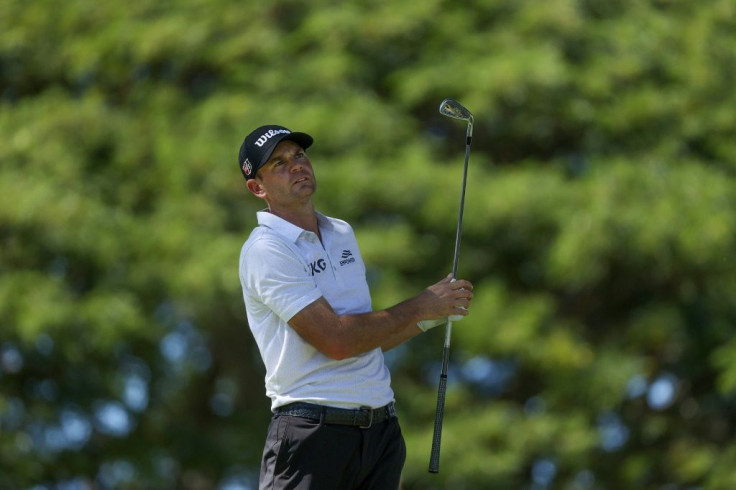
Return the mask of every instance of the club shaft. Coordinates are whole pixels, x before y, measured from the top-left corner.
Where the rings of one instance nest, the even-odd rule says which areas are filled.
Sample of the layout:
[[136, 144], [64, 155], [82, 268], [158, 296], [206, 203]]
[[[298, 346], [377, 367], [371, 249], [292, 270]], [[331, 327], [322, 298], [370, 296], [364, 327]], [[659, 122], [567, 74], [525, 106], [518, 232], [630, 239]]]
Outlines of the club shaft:
[[457, 224], [453, 262], [452, 275], [453, 279], [457, 279], [462, 230], [464, 211], [464, 207], [468, 167], [470, 148], [470, 136], [467, 139], [463, 172], [460, 202]]
[[[447, 378], [451, 337], [452, 321], [448, 318], [446, 326], [445, 339], [443, 349], [442, 366], [439, 383], [433, 436], [429, 467], [429, 472], [434, 473], [439, 473], [439, 467], [442, 429], [444, 418], [444, 411], [447, 383]], [[459, 211], [456, 234], [452, 274], [454, 280], [457, 276], [462, 229], [466, 184], [472, 134], [472, 123], [469, 123], [466, 139], [466, 146]]]
[[444, 415], [444, 411], [447, 381], [447, 373], [449, 361], [449, 340], [452, 322], [449, 319], [447, 323], [445, 344], [443, 350], [442, 367], [442, 371], [440, 376], [435, 418], [434, 429], [430, 459], [429, 468], [429, 472], [434, 473], [439, 473], [439, 467], [442, 429]]

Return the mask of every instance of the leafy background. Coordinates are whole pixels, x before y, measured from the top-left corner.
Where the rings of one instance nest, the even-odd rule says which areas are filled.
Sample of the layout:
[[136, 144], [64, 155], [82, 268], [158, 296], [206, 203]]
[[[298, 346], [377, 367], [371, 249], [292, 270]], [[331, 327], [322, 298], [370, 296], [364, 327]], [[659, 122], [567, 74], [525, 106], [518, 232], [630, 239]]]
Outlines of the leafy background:
[[254, 488], [269, 412], [263, 386], [263, 366], [248, 330], [237, 275], [237, 256], [262, 204], [248, 195], [235, 164], [242, 136], [260, 124], [277, 123], [315, 136], [310, 154], [319, 178], [318, 209], [354, 224], [368, 268], [376, 308], [389, 306], [444, 276], [450, 270], [464, 146], [464, 124], [440, 116], [436, 108], [446, 96], [459, 100], [476, 114], [460, 269], [477, 286], [472, 314], [454, 329], [440, 474], [429, 475], [427, 468], [443, 334], [439, 328], [388, 353], [408, 454], [402, 489], [736, 489], [736, 212], [736, 91], [736, 6], [731, 0], [493, 0], [397, 2], [386, 0], [165, 1], [5, 0], [0, 9], [0, 489], [67, 490], [160, 488], [246, 490]]

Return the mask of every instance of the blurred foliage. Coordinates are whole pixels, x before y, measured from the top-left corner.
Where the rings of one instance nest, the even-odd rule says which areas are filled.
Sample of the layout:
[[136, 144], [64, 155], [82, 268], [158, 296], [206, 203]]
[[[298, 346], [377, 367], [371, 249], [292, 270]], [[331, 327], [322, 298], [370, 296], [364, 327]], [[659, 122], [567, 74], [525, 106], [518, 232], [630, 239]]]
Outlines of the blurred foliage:
[[262, 204], [248, 195], [235, 163], [241, 137], [260, 124], [277, 123], [315, 135], [310, 153], [319, 178], [318, 209], [353, 223], [367, 264], [376, 309], [398, 302], [445, 275], [451, 269], [465, 126], [438, 114], [439, 101], [455, 97], [476, 114], [460, 269], [477, 286], [472, 314], [454, 329], [440, 474], [426, 473], [443, 336], [440, 328], [387, 354], [409, 452], [403, 489], [730, 489], [736, 487], [736, 181], [736, 91], [736, 4], [729, 0], [578, 0], [298, 1], [62, 2], [7, 0], [0, 9], [0, 489], [123, 489], [164, 488], [238, 490], [254, 488], [268, 417], [261, 362], [247, 327], [237, 275], [237, 256]]

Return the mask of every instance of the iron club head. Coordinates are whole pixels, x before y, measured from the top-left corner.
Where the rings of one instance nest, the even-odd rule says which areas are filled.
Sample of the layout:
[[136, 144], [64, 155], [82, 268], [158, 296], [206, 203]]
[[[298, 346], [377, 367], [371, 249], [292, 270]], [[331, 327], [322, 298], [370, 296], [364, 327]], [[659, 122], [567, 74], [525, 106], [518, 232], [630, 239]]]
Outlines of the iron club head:
[[442, 101], [439, 108], [439, 112], [442, 114], [450, 117], [468, 121], [471, 122], [473, 121], [473, 116], [471, 112], [465, 107], [454, 99], [449, 99], [449, 98]]
[[467, 139], [467, 143], [469, 146], [473, 130], [474, 117], [468, 109], [454, 99], [446, 98], [448, 99], [443, 100], [439, 108], [439, 112], [444, 115], [450, 117], [467, 121], [468, 125], [466, 135]]

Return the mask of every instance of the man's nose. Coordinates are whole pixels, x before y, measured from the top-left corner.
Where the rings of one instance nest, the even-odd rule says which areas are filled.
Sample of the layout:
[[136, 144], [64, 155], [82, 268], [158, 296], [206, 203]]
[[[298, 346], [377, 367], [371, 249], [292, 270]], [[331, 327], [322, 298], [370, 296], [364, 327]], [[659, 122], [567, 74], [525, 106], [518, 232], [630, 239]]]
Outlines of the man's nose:
[[302, 166], [301, 162], [295, 158], [291, 158], [289, 161], [289, 165], [290, 167], [289, 169], [291, 173], [301, 170]]

